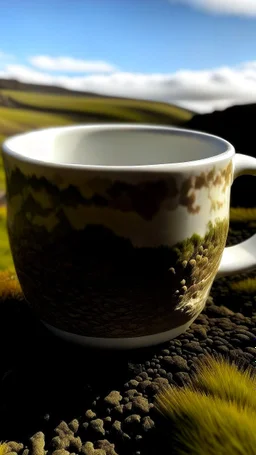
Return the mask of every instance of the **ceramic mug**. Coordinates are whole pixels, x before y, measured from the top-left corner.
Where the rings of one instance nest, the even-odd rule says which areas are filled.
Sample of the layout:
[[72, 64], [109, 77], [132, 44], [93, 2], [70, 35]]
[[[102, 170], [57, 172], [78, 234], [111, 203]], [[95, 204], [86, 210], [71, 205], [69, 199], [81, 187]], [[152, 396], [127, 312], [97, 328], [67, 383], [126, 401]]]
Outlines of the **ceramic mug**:
[[187, 330], [203, 309], [214, 279], [219, 276], [249, 271], [256, 267], [256, 235], [237, 246], [225, 248], [229, 225], [230, 192], [233, 179], [242, 174], [256, 174], [256, 159], [236, 153], [232, 145], [221, 138], [201, 132], [158, 126], [121, 124], [72, 126], [33, 131], [9, 138], [3, 143], [3, 157], [7, 188], [7, 224], [11, 250], [18, 278], [26, 300], [46, 326], [60, 337], [87, 346], [114, 348], [134, 348], [158, 344], [176, 337]]

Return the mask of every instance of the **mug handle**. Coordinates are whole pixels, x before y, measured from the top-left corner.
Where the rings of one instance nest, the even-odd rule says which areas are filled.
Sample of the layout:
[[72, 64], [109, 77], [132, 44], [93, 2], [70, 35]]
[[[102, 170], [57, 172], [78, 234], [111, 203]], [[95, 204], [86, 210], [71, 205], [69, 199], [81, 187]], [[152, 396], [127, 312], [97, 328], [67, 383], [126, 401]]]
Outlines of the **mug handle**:
[[[216, 278], [220, 278], [220, 277], [249, 272], [256, 268], [256, 233], [251, 237], [235, 246], [225, 247], [216, 277]], [[236, 153], [234, 157], [234, 171], [233, 180], [242, 175], [256, 175], [256, 158], [241, 154]]]

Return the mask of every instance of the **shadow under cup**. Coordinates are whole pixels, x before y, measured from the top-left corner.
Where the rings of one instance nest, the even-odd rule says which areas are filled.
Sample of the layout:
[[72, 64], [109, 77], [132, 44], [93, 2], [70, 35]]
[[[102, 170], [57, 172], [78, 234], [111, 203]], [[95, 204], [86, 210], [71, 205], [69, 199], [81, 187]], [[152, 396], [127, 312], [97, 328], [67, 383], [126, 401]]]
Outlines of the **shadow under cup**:
[[159, 343], [172, 338], [185, 331], [202, 310], [217, 272], [228, 234], [230, 189], [232, 178], [232, 162], [233, 150], [226, 141], [206, 134], [172, 128], [128, 125], [99, 125], [56, 128], [28, 133], [9, 139], [6, 143], [3, 154], [7, 187], [8, 229], [11, 249], [17, 274], [26, 299], [42, 321], [59, 335], [86, 345], [117, 347], [136, 347]]

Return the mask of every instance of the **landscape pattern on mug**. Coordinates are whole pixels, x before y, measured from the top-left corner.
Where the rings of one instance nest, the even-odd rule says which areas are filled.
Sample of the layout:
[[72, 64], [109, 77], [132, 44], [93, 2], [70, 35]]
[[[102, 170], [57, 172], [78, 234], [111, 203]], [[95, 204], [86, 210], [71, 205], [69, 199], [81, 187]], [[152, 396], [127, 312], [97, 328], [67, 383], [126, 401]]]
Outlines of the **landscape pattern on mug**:
[[[88, 336], [127, 337], [148, 335], [163, 332], [187, 323], [201, 312], [216, 274], [227, 238], [229, 225], [229, 195], [232, 176], [232, 161], [221, 168], [213, 167], [207, 172], [201, 172], [197, 175], [184, 174], [182, 182], [171, 175], [134, 184], [125, 181], [96, 178], [88, 179], [81, 184], [65, 185], [59, 174], [50, 179], [26, 173], [7, 162], [8, 231], [16, 270], [27, 300], [45, 322], [65, 331]], [[139, 238], [150, 239], [151, 223], [165, 211], [172, 217], [181, 206], [187, 215], [205, 220], [205, 229], [203, 234], [195, 232], [172, 245], [161, 241], [161, 236], [151, 244], [135, 244]], [[211, 216], [205, 215], [200, 204], [202, 190], [206, 190]], [[173, 236], [171, 230], [168, 235], [171, 242]], [[133, 224], [140, 219], [142, 224]], [[131, 235], [125, 235], [130, 229]]]

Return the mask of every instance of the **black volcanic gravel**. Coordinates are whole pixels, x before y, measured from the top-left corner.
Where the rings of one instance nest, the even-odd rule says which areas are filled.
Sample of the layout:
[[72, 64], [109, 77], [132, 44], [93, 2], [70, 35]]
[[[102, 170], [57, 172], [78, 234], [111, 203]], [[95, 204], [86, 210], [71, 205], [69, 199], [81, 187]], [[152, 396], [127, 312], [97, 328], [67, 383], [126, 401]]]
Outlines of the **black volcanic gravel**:
[[209, 298], [205, 310], [187, 332], [176, 339], [158, 347], [119, 354], [94, 352], [83, 350], [59, 341], [53, 337], [36, 321], [28, 308], [21, 302], [9, 301], [2, 305], [1, 355], [0, 418], [0, 439], [14, 441], [11, 450], [22, 455], [44, 455], [44, 450], [48, 450], [55, 455], [81, 454], [86, 455], [144, 454], [159, 453], [161, 446], [159, 435], [158, 416], [152, 403], [155, 394], [167, 383], [175, 384], [181, 386], [189, 382], [191, 373], [194, 371], [197, 359], [209, 354], [219, 354], [254, 366], [256, 358], [256, 308], [252, 308], [252, 317], [246, 317], [240, 313], [235, 313], [226, 307], [215, 306], [213, 298]]

